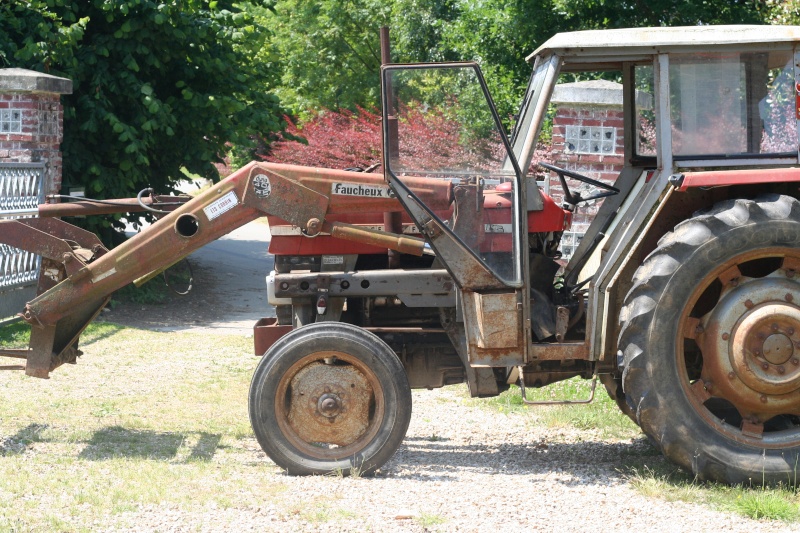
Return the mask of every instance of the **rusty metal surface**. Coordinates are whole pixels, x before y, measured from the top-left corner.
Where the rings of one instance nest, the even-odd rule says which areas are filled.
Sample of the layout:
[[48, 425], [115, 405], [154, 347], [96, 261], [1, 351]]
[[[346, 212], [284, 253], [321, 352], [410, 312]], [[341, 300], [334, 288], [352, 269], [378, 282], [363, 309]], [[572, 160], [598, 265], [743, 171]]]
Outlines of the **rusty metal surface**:
[[543, 361], [552, 360], [556, 361], [561, 360], [569, 360], [573, 359], [582, 360], [587, 360], [591, 359], [588, 345], [584, 343], [551, 343], [549, 344], [533, 344], [530, 350], [531, 356], [534, 361], [539, 360]]
[[[26, 309], [26, 320], [32, 323], [54, 324], [62, 317], [68, 315], [76, 302], [107, 295], [136, 279], [170, 264], [207, 243], [264, 214], [264, 209], [275, 209], [290, 219], [300, 221], [315, 217], [324, 219], [326, 198], [276, 174], [270, 174], [267, 183], [257, 177], [268, 172], [265, 165], [251, 163], [188, 202], [115, 249], [90, 263], [66, 280], [30, 302]], [[64, 250], [62, 245], [58, 250], [63, 257]], [[301, 203], [306, 207], [297, 209], [297, 203]]]
[[422, 256], [425, 245], [425, 241], [418, 238], [366, 228], [340, 222], [334, 222], [323, 226], [323, 230], [329, 233], [334, 237], [341, 239], [364, 243], [411, 255]]
[[0, 240], [7, 245], [34, 253], [53, 260], [61, 261], [64, 255], [73, 253], [70, 245], [59, 237], [49, 234], [19, 220], [2, 220], [0, 224]]
[[293, 327], [290, 325], [279, 325], [276, 318], [262, 318], [254, 325], [254, 354], [257, 356], [263, 356], [269, 348], [280, 338], [284, 335], [292, 331]]
[[443, 308], [439, 310], [440, 320], [447, 333], [448, 337], [459, 356], [465, 370], [469, 390], [472, 397], [485, 397], [496, 396], [499, 392], [498, 384], [492, 368], [486, 367], [474, 367], [469, 364], [469, 352], [466, 341], [466, 335], [463, 322], [456, 321], [456, 310], [452, 308]]
[[793, 248], [769, 247], [741, 254], [720, 265], [699, 282], [678, 319], [678, 363], [685, 373], [684, 390], [699, 416], [730, 438], [740, 442], [767, 448], [782, 448], [800, 444], [796, 432], [783, 430], [787, 422], [800, 414], [800, 311], [796, 296], [800, 287], [800, 251]]
[[728, 399], [751, 424], [763, 423], [777, 414], [800, 414], [800, 307], [793, 301], [799, 287], [794, 275], [788, 278], [786, 269], [780, 269], [763, 278], [749, 278], [741, 275], [734, 264], [717, 276], [723, 286], [723, 292], [713, 311], [698, 322], [686, 320], [684, 328], [684, 337], [694, 338], [703, 352], [702, 387], [692, 389], [701, 400], [707, 395]]
[[[89, 200], [82, 200], [66, 202], [39, 204], [38, 209], [39, 217], [51, 217], [82, 216], [121, 213], [130, 213], [146, 211], [137, 198], [126, 198], [124, 199], [105, 200], [101, 202]], [[142, 198], [142, 202], [148, 207], [165, 211], [170, 211], [191, 200], [191, 196], [173, 196], [159, 195], [154, 198], [150, 197]]]
[[[400, 294], [414, 294], [418, 295], [435, 294], [452, 295], [455, 289], [454, 282], [446, 270], [440, 269], [422, 270], [395, 269], [389, 270], [354, 272], [328, 272], [323, 275], [329, 279], [329, 295], [334, 296], [392, 296]], [[307, 297], [317, 293], [320, 273], [289, 273], [275, 275], [275, 295], [280, 298]]]
[[524, 330], [522, 322], [523, 311], [518, 292], [490, 293], [485, 294], [464, 291], [461, 296], [463, 316], [469, 355], [469, 363], [474, 366], [487, 366], [492, 367], [515, 366], [523, 364], [527, 340], [523, 334]]
[[[256, 209], [263, 213], [276, 216], [299, 227], [309, 229], [309, 222], [315, 219], [319, 225], [323, 222], [328, 211], [329, 199], [328, 195], [313, 190], [292, 179], [281, 174], [273, 169], [271, 164], [250, 164], [242, 170], [247, 169], [245, 186], [241, 188], [241, 193], [240, 197], [244, 206]], [[321, 228], [317, 228], [316, 231], [308, 231], [312, 235], [318, 233]]]
[[106, 251], [97, 235], [93, 233], [58, 219], [48, 218], [38, 218], [36, 219], [25, 219], [19, 220], [19, 222], [55, 236], [59, 238], [74, 241], [81, 247], [95, 251]]
[[[261, 167], [296, 182], [329, 198], [328, 214], [340, 214], [358, 212], [380, 213], [385, 212], [404, 212], [403, 207], [386, 183], [382, 174], [377, 174], [272, 163], [258, 163]], [[437, 211], [447, 210], [452, 202], [452, 186], [449, 181], [438, 179], [412, 177], [406, 179], [407, 186], [430, 208]], [[374, 195], [345, 194], [341, 187], [360, 185], [374, 191]]]
[[281, 379], [276, 391], [276, 416], [280, 430], [298, 449], [311, 456], [322, 459], [340, 459], [348, 457], [371, 440], [378, 431], [384, 411], [383, 392], [378, 378], [361, 362], [345, 353], [334, 351], [322, 351], [308, 355], [290, 367]]

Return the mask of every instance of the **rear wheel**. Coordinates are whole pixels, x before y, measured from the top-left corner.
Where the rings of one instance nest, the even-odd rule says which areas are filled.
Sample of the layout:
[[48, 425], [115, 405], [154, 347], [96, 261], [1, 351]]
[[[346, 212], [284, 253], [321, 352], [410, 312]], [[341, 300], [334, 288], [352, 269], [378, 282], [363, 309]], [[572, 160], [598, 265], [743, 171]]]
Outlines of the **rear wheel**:
[[609, 396], [617, 405], [621, 412], [627, 416], [636, 423], [638, 423], [634, 412], [628, 404], [623, 390], [621, 377], [616, 377], [610, 374], [599, 374], [599, 380], [604, 386]]
[[800, 203], [792, 197], [773, 195], [753, 200], [728, 201], [677, 226], [674, 231], [663, 238], [637, 271], [622, 313], [619, 345], [624, 355], [623, 385], [640, 426], [658, 445], [666, 456], [701, 478], [731, 483], [796, 483], [800, 459], [800, 255]]
[[251, 423], [259, 443], [270, 458], [291, 474], [298, 475], [340, 472], [346, 475], [371, 473], [390, 459], [404, 438], [410, 420], [411, 408], [411, 395], [404, 369], [394, 352], [378, 337], [357, 327], [343, 323], [327, 322], [308, 325], [293, 331], [276, 342], [264, 356], [256, 369], [251, 385], [249, 402]]

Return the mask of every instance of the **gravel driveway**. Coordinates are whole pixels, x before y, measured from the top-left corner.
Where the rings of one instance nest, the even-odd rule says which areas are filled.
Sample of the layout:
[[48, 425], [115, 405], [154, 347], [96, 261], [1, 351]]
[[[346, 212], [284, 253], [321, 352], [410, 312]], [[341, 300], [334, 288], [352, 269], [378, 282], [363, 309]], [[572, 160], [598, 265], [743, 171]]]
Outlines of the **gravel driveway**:
[[287, 489], [278, 496], [265, 495], [262, 506], [246, 509], [208, 509], [196, 514], [161, 507], [147, 508], [120, 519], [137, 524], [132, 530], [191, 531], [553, 531], [683, 532], [687, 531], [784, 532], [797, 531], [797, 527], [774, 521], [754, 521], [734, 514], [712, 511], [706, 506], [645, 497], [633, 490], [622, 471], [630, 460], [660, 462], [664, 460], [641, 438], [625, 441], [600, 440], [593, 432], [571, 429], [549, 430], [538, 425], [535, 411], [505, 415], [467, 400], [465, 393], [451, 388], [435, 391], [415, 391], [414, 412], [408, 434], [397, 454], [372, 478], [342, 478], [338, 476], [290, 477], [277, 470], [252, 441], [253, 460], [264, 461], [264, 476], [276, 476]]
[[[732, 513], [714, 511], [704, 504], [689, 504], [640, 495], [625, 476], [629, 464], [663, 464], [663, 458], [641, 437], [621, 442], [600, 437], [596, 431], [567, 428], [551, 429], [538, 422], [537, 410], [504, 414], [467, 398], [464, 386], [433, 391], [415, 391], [413, 414], [408, 434], [396, 455], [373, 478], [287, 477], [264, 455], [253, 438], [247, 441], [246, 458], [264, 465], [257, 475], [274, 476], [286, 489], [278, 496], [265, 494], [262, 505], [250, 508], [208, 508], [199, 513], [162, 506], [147, 507], [121, 515], [119, 524], [136, 524], [119, 531], [557, 531], [730, 531], [775, 533], [797, 531], [797, 526], [773, 521], [753, 521]], [[196, 330], [199, 336], [208, 328], [247, 335], [250, 321], [270, 311], [249, 300], [224, 299], [223, 295], [264, 294], [263, 272], [245, 276], [213, 263], [227, 257], [236, 261], [236, 235], [214, 243], [215, 249], [194, 259], [201, 278], [193, 295], [156, 309], [127, 305], [108, 313], [107, 320], [158, 329]], [[240, 233], [253, 254], [263, 255], [264, 237], [253, 238], [260, 229]]]

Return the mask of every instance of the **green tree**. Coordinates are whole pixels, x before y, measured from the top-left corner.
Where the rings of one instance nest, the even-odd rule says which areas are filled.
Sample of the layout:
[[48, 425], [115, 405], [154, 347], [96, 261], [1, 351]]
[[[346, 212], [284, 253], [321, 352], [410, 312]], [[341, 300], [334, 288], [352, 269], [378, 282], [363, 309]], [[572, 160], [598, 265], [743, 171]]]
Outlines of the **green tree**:
[[309, 2], [305, 0], [287, 0], [277, 2], [273, 13], [265, 13], [261, 22], [273, 28], [274, 33], [272, 41], [279, 55], [282, 68], [282, 85], [278, 93], [296, 113], [323, 108], [332, 109], [353, 108], [357, 105], [373, 105], [378, 103], [380, 55], [378, 28], [386, 22], [392, 4], [377, 0], [333, 0]]
[[278, 0], [269, 22], [275, 29], [274, 39], [284, 65], [281, 94], [297, 113], [309, 110], [369, 107], [378, 103], [379, 42], [378, 27], [386, 24], [391, 30], [394, 62], [473, 60], [480, 63], [502, 116], [508, 117], [516, 111], [531, 68], [524, 58], [558, 31], [620, 27], [709, 24], [758, 23], [769, 19], [769, 4], [797, 3], [795, 0], [606, 0], [321, 0], [314, 2], [299, 0]]
[[[65, 182], [84, 185], [89, 196], [110, 198], [131, 196], [147, 186], [166, 192], [183, 176], [182, 169], [211, 178], [219, 178], [214, 163], [219, 162], [231, 147], [246, 152], [255, 146], [254, 140], [284, 129], [278, 98], [271, 92], [278, 80], [275, 63], [264, 59], [269, 45], [267, 29], [255, 24], [252, 16], [227, 1], [189, 0], [88, 0], [82, 3], [69, 0], [5, 0], [0, 3], [0, 60], [9, 66], [38, 70], [73, 79], [73, 94], [64, 97], [65, 116], [63, 149]], [[254, 0], [250, 4], [268, 4]]]
[[562, 14], [566, 23], [574, 29], [616, 28], [631, 27], [695, 25], [702, 24], [733, 24], [764, 23], [768, 14], [764, 1], [759, 0], [578, 0], [555, 0], [557, 10]]

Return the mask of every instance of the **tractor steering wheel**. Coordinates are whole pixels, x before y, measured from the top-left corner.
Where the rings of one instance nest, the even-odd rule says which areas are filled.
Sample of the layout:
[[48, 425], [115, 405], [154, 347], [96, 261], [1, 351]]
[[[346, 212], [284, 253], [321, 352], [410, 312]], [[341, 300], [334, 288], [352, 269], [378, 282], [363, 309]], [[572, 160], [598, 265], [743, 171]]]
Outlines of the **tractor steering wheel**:
[[[543, 168], [555, 172], [558, 176], [564, 192], [564, 198], [565, 202], [573, 206], [581, 202], [602, 198], [618, 194], [620, 192], [618, 188], [614, 187], [602, 182], [568, 170], [545, 163], [539, 161], [538, 165]], [[593, 186], [604, 190], [603, 191], [583, 199], [580, 194], [574, 194], [570, 191], [566, 182], [565, 176]]]

